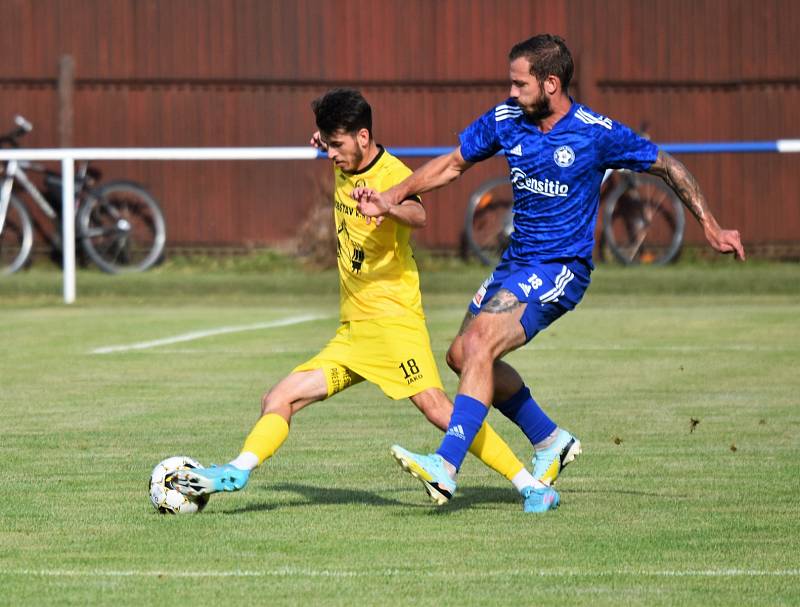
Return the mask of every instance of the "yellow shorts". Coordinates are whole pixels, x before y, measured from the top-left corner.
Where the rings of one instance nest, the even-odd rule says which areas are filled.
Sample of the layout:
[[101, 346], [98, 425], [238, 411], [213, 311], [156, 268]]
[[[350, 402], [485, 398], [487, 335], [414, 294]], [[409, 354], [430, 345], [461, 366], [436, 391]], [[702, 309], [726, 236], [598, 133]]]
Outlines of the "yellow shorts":
[[343, 322], [334, 337], [318, 355], [295, 368], [294, 372], [321, 369], [325, 372], [328, 389], [328, 397], [350, 386], [365, 380], [375, 384], [390, 398], [397, 399], [407, 398], [430, 388], [443, 389], [439, 373], [431, 349], [429, 335], [424, 320], [413, 317], [403, 317]]

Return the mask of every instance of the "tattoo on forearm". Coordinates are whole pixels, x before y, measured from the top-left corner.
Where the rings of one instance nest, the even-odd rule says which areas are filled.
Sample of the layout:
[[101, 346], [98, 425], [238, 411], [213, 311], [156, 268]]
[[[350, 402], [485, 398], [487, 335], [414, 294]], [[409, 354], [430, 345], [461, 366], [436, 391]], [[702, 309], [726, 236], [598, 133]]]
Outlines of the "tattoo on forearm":
[[664, 162], [665, 176], [669, 184], [676, 192], [685, 205], [699, 221], [705, 217], [708, 211], [705, 199], [695, 178], [682, 163], [668, 155], [664, 154]]
[[506, 289], [500, 289], [487, 303], [480, 311], [493, 314], [510, 312], [510, 311], [523, 305], [512, 292]]

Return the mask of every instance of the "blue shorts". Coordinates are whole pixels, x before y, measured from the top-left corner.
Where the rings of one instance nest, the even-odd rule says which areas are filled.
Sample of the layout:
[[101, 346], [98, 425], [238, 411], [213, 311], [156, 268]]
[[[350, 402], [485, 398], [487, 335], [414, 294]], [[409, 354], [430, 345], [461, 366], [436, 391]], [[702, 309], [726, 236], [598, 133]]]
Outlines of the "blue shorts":
[[528, 304], [520, 321], [526, 333], [526, 342], [546, 328], [566, 312], [575, 308], [582, 298], [590, 283], [591, 268], [584, 262], [574, 259], [570, 261], [521, 263], [517, 261], [502, 261], [480, 287], [469, 306], [469, 311], [477, 316], [482, 306], [487, 302], [501, 289], [505, 289], [513, 293], [520, 302]]

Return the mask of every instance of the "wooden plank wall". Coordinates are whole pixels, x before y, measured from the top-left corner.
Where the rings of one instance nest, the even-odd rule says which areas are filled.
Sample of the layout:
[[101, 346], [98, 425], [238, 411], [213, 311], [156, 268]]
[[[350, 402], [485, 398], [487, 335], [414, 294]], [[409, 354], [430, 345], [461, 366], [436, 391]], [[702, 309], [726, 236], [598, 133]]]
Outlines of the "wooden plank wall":
[[[35, 148], [58, 145], [56, 74], [59, 56], [71, 53], [76, 67], [74, 146], [222, 146], [305, 145], [314, 124], [308, 103], [330, 86], [359, 86], [374, 106], [376, 137], [388, 145], [453, 145], [464, 125], [507, 95], [507, 53], [512, 44], [542, 30], [565, 36], [578, 62], [574, 91], [578, 99], [635, 127], [646, 121], [655, 141], [742, 140], [800, 136], [800, 19], [793, 0], [669, 0], [663, 3], [635, 0], [573, 0], [569, 2], [500, 0], [152, 0], [3, 0], [0, 4], [0, 37], [4, 59], [0, 64], [0, 125], [19, 111], [37, 125], [28, 142]], [[261, 246], [291, 239], [331, 173], [326, 161], [279, 162], [120, 162], [102, 164], [105, 175], [133, 178], [150, 187], [165, 206], [172, 245]], [[790, 243], [800, 241], [800, 210], [795, 193], [800, 156], [754, 155], [685, 156], [723, 223], [740, 226], [748, 243]], [[503, 160], [492, 160], [466, 174], [460, 183], [428, 196], [431, 222], [417, 240], [434, 247], [453, 247], [458, 241], [467, 196], [484, 178], [503, 173]], [[696, 229], [691, 229], [690, 242], [703, 239]]]
[[[800, 100], [800, 14], [792, 1], [708, 0], [669, 0], [663, 3], [620, 0], [597, 2], [580, 0], [570, 4], [570, 37], [576, 42], [582, 98], [596, 109], [636, 127], [647, 122], [652, 139], [659, 142], [775, 139], [800, 137], [800, 114], [795, 110]], [[681, 158], [699, 180], [721, 222], [739, 227], [748, 243], [794, 246], [800, 241], [800, 206], [797, 193], [800, 155], [755, 154], [716, 154], [712, 155], [685, 155]], [[704, 242], [695, 222], [687, 222], [689, 242]], [[620, 27], [613, 28], [615, 16]]]

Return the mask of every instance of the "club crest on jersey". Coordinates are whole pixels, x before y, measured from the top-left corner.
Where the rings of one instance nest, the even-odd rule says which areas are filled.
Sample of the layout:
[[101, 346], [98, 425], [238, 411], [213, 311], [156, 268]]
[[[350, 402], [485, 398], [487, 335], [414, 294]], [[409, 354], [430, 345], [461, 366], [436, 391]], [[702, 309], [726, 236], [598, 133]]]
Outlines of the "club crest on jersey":
[[556, 149], [553, 156], [555, 163], [562, 168], [566, 168], [572, 165], [575, 160], [575, 154], [573, 150], [570, 146], [565, 145]]

